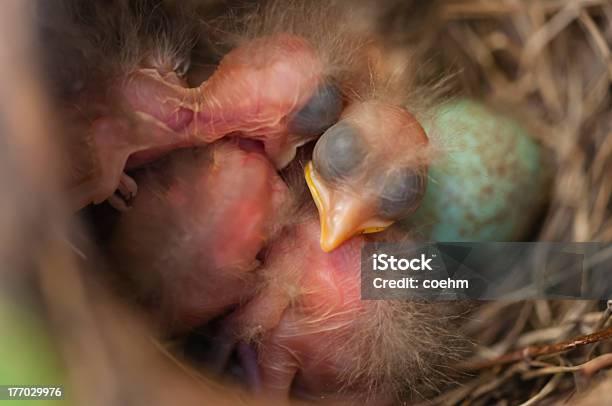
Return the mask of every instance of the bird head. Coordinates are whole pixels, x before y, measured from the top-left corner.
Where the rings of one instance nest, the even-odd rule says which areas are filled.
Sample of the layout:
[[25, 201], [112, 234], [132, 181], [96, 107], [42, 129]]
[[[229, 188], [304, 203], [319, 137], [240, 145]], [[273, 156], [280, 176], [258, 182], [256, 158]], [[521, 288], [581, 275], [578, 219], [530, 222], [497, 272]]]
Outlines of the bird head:
[[403, 108], [375, 101], [355, 103], [346, 109], [337, 123], [325, 131], [315, 146], [312, 160], [305, 168], [306, 181], [319, 212], [321, 227], [321, 248], [328, 253], [354, 235], [382, 231], [395, 222], [408, 216], [418, 208], [425, 192], [427, 176], [427, 153], [428, 141], [425, 132], [413, 115]]

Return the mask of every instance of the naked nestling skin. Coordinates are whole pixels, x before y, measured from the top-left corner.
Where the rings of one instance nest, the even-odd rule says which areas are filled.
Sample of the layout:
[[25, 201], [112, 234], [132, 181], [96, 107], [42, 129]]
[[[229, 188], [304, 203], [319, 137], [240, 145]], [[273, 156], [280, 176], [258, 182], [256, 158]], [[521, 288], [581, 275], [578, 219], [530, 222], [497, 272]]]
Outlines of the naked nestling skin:
[[[445, 317], [443, 306], [395, 302], [367, 302], [360, 299], [360, 249], [365, 237], [354, 237], [329, 254], [319, 248], [320, 231], [314, 207], [298, 210], [296, 202], [261, 154], [242, 151], [233, 141], [199, 151], [174, 152], [161, 168], [136, 178], [142, 186], [133, 208], [122, 216], [112, 247], [118, 266], [134, 278], [144, 300], [155, 304], [156, 316], [174, 332], [199, 325], [232, 309], [222, 322], [215, 341], [220, 346], [209, 349], [223, 366], [234, 349], [238, 349], [250, 389], [261, 395], [282, 400], [294, 396], [361, 403], [366, 399], [373, 404], [387, 404], [408, 386], [436, 373], [444, 374], [444, 369], [432, 370], [437, 359], [451, 356], [452, 348], [441, 343], [453, 341], [446, 328], [453, 320]], [[218, 179], [213, 171], [234, 172], [231, 182], [210, 192], [209, 185]], [[443, 346], [434, 353], [427, 352], [433, 342]], [[211, 153], [217, 156], [215, 165], [208, 160]], [[251, 186], [235, 190], [244, 181]], [[265, 256], [256, 255], [265, 246]]]
[[[121, 181], [125, 167], [133, 168], [153, 160], [173, 149], [209, 144], [230, 134], [261, 141], [267, 154], [277, 167], [284, 167], [295, 156], [295, 148], [310, 140], [334, 122], [339, 114], [341, 105], [340, 96], [326, 80], [323, 69], [312, 46], [299, 37], [286, 34], [260, 38], [230, 52], [221, 62], [212, 76], [198, 88], [187, 88], [185, 83], [172, 72], [164, 72], [157, 68], [139, 68], [116, 86], [126, 105], [137, 118], [134, 126], [124, 119], [113, 117], [101, 117], [94, 122], [90, 130], [94, 141], [94, 150], [100, 161], [100, 171], [97, 177], [79, 186], [75, 192], [78, 207], [91, 202], [98, 203], [110, 197]], [[308, 114], [315, 114], [316, 123], [309, 118]]]
[[[375, 404], [387, 404], [395, 400], [398, 393], [432, 373], [431, 367], [423, 364], [424, 356], [434, 364], [439, 357], [449, 356], [443, 350], [435, 355], [425, 353], [431, 342], [445, 342], [451, 338], [447, 331], [448, 326], [441, 307], [413, 303], [366, 301], [360, 299], [360, 265], [361, 245], [366, 241], [361, 237], [353, 238], [332, 253], [321, 252], [318, 242], [318, 225], [316, 219], [306, 219], [287, 229], [272, 245], [260, 274], [260, 287], [257, 294], [228, 319], [226, 328], [233, 339], [254, 349], [258, 355], [259, 374], [251, 383], [255, 391], [283, 399], [291, 394], [310, 399]], [[242, 361], [247, 364], [252, 361], [246, 355]]]
[[253, 270], [258, 267], [257, 255], [271, 236], [278, 232], [278, 219], [289, 198], [287, 187], [277, 175], [273, 166], [262, 153], [246, 151], [240, 148], [238, 139], [217, 142], [203, 150], [190, 150], [177, 151], [154, 171], [148, 169], [136, 174], [136, 179], [142, 187], [132, 209], [122, 217], [111, 248], [120, 268], [134, 281], [142, 300], [153, 303], [164, 324], [173, 331], [181, 331], [201, 324], [222, 313], [248, 296], [253, 288]]

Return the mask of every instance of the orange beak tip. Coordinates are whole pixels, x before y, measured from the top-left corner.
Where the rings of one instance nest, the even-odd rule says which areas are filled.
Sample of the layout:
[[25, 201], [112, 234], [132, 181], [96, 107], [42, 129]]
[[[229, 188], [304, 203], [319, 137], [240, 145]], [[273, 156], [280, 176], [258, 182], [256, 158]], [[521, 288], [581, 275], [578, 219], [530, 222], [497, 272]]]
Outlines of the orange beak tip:
[[341, 213], [340, 217], [333, 220], [329, 218], [329, 214], [333, 207], [329, 207], [329, 197], [324, 184], [317, 178], [317, 174], [311, 161], [306, 165], [304, 175], [308, 186], [319, 213], [321, 234], [320, 243], [321, 249], [325, 252], [330, 252], [337, 248], [345, 242], [356, 235], [376, 233], [384, 230], [393, 223], [370, 219], [367, 215], [359, 214], [363, 212], [364, 203], [357, 199], [344, 200], [348, 209]]

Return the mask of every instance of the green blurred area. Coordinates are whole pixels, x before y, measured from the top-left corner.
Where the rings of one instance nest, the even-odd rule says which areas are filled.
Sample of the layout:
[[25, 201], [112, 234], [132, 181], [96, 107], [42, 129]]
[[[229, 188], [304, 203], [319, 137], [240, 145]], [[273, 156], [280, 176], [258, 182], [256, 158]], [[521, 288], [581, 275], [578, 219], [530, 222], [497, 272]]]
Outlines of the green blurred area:
[[[43, 322], [29, 306], [17, 303], [9, 297], [0, 293], [0, 385], [45, 385], [52, 386], [63, 385], [64, 395], [67, 399], [65, 379], [58, 353]], [[68, 400], [0, 400], [0, 405], [29, 406], [56, 406], [73, 404]]]

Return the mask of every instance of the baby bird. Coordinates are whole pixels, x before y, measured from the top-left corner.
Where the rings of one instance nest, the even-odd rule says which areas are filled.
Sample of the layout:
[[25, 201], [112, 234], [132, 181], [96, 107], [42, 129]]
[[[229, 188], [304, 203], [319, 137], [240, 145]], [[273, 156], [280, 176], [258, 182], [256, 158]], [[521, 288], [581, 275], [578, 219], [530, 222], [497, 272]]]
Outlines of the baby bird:
[[[294, 157], [296, 148], [317, 136], [337, 120], [342, 107], [340, 95], [334, 84], [326, 77], [324, 65], [309, 42], [298, 36], [287, 34], [278, 34], [256, 38], [230, 51], [221, 61], [212, 76], [198, 87], [190, 89], [161, 76], [159, 70], [139, 69], [130, 76], [128, 84], [123, 88], [123, 94], [132, 108], [168, 126], [172, 132], [167, 135], [167, 147], [173, 149], [173, 143], [188, 143], [192, 145], [211, 143], [229, 134], [238, 134], [242, 137], [261, 141], [265, 151], [278, 168], [284, 167]], [[163, 146], [160, 140], [158, 148]]]
[[355, 71], [348, 73], [350, 80], [340, 81], [346, 85], [345, 107], [337, 123], [325, 131], [315, 145], [312, 160], [305, 168], [305, 178], [319, 212], [321, 227], [321, 248], [326, 252], [331, 251], [353, 236], [383, 231], [395, 222], [406, 218], [418, 208], [424, 195], [427, 181], [427, 170], [431, 152], [427, 135], [412, 111], [419, 111], [430, 102], [413, 96], [420, 88], [414, 81], [412, 67], [406, 61], [412, 62], [411, 55], [385, 48], [378, 38], [371, 36], [360, 50], [361, 63], [353, 66]]
[[[307, 181], [320, 213], [322, 230], [321, 245], [326, 252], [333, 249], [354, 234], [381, 230], [416, 209], [424, 188], [427, 167], [416, 159], [428, 143], [424, 133], [412, 115], [396, 106], [392, 94], [407, 85], [402, 76], [393, 72], [393, 64], [372, 38], [363, 37], [358, 28], [327, 27], [330, 31], [316, 30], [304, 23], [265, 20], [256, 24], [249, 22], [230, 52], [224, 56], [211, 76], [200, 85], [190, 89], [182, 75], [198, 30], [187, 11], [160, 2], [151, 8], [152, 0], [128, 1], [116, 0], [108, 9], [77, 2], [72, 17], [73, 33], [93, 31], [84, 24], [94, 22], [93, 28], [107, 21], [112, 11], [123, 17], [108, 28], [83, 37], [88, 49], [100, 48], [98, 58], [106, 58], [116, 50], [108, 45], [114, 37], [131, 50], [119, 71], [91, 76], [95, 83], [83, 79], [82, 89], [71, 97], [79, 100], [79, 114], [86, 116], [86, 123], [76, 131], [83, 131], [94, 169], [78, 180], [71, 193], [75, 208], [107, 200], [118, 209], [124, 209], [137, 192], [137, 183], [124, 172], [152, 161], [175, 149], [209, 144], [229, 135], [257, 141], [277, 168], [283, 168], [293, 159], [297, 147], [317, 137], [338, 121], [344, 107], [341, 121], [323, 137], [315, 149], [313, 164], [307, 167]], [[157, 30], [150, 24], [142, 24], [137, 11], [147, 5], [166, 26]], [[350, 160], [365, 160], [359, 167], [346, 168]], [[158, 35], [158, 44], [151, 41], [151, 35]]]
[[[158, 0], [115, 0], [105, 5], [76, 1], [60, 4], [60, 11], [41, 8], [41, 15], [56, 14], [55, 20], [62, 20], [49, 28], [52, 44], [49, 51], [49, 69], [59, 83], [73, 83], [73, 87], [63, 85], [60, 93], [65, 102], [58, 110], [65, 115], [69, 134], [67, 144], [81, 145], [80, 158], [73, 160], [94, 169], [71, 168], [77, 180], [71, 194], [75, 209], [110, 198], [110, 203], [120, 209], [126, 208], [122, 200], [113, 195], [116, 189], [132, 198], [136, 191], [136, 183], [123, 171], [143, 165], [175, 149], [209, 144], [229, 135], [254, 140], [259, 143], [277, 168], [283, 168], [294, 157], [296, 148], [318, 136], [338, 119], [342, 108], [342, 98], [327, 70], [331, 65], [313, 42], [294, 34], [272, 32], [243, 40], [224, 56], [213, 74], [199, 86], [190, 88], [184, 78], [190, 51], [201, 29], [187, 9]], [[69, 55], [67, 66], [56, 55]]]
[[316, 144], [312, 162], [306, 166], [305, 176], [320, 215], [321, 231], [320, 245], [323, 250], [329, 252], [354, 235], [382, 231], [395, 221], [406, 217], [417, 209], [424, 195], [427, 176], [427, 158], [424, 152], [427, 148], [428, 140], [423, 129], [412, 115], [400, 107], [375, 101], [367, 101], [349, 106], [343, 113], [339, 122], [327, 130]]
[[241, 137], [260, 141], [266, 153], [277, 168], [282, 168], [294, 157], [296, 148], [312, 139], [336, 121], [341, 109], [341, 98], [334, 85], [326, 80], [322, 66], [309, 43], [298, 37], [287, 34], [260, 38], [234, 50], [224, 57], [214, 74], [199, 87], [190, 89], [173, 73], [164, 73], [158, 68], [139, 68], [122, 83], [119, 93], [128, 107], [138, 118], [136, 129], [120, 118], [106, 117], [97, 119], [91, 130], [101, 166], [100, 176], [93, 185], [85, 185], [77, 194], [79, 203], [98, 202], [108, 197], [120, 184], [126, 165], [131, 168], [148, 162], [174, 149], [209, 144], [230, 134], [237, 134]]

